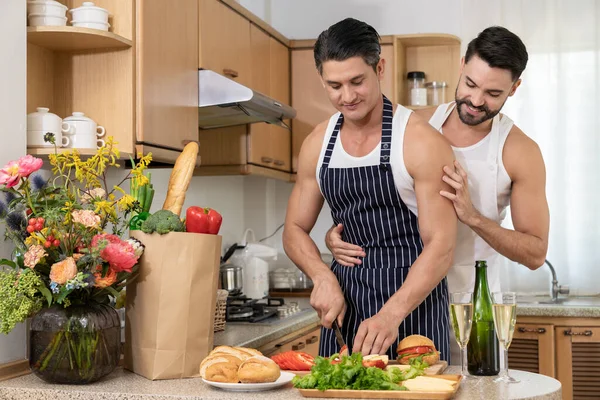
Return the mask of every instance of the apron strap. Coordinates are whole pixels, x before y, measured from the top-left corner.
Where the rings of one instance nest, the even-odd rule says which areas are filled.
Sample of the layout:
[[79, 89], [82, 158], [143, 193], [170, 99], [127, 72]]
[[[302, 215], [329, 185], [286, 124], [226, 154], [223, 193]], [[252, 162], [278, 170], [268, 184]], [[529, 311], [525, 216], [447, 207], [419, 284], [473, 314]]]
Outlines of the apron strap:
[[324, 156], [322, 164], [322, 169], [327, 169], [332, 155], [336, 140], [344, 120], [343, 114], [340, 113], [337, 121], [327, 146]]
[[390, 163], [391, 145], [392, 136], [393, 114], [393, 106], [391, 102], [387, 97], [383, 96], [383, 107], [382, 130], [381, 146], [380, 155], [380, 165], [386, 165]]

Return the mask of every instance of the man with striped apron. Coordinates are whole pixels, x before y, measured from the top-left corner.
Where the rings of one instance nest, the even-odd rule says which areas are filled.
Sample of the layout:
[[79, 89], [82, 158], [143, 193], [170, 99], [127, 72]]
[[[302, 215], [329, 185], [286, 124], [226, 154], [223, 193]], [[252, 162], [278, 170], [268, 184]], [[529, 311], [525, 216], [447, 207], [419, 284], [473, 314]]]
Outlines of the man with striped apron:
[[[343, 223], [345, 233], [352, 243], [361, 243], [366, 255], [361, 265], [353, 268], [346, 268], [333, 261], [332, 270], [340, 283], [348, 307], [341, 329], [348, 347], [352, 349], [355, 334], [361, 322], [374, 316], [389, 299], [403, 284], [411, 267], [423, 249], [416, 217], [402, 200], [398, 192], [390, 164], [391, 153], [393, 112], [391, 102], [384, 97], [381, 147], [378, 164], [351, 168], [333, 168], [329, 165], [344, 119], [343, 114], [335, 115], [337, 121], [326, 147], [319, 174], [319, 182], [324, 197], [329, 204], [334, 224]], [[447, 284], [444, 278], [418, 307], [405, 318], [399, 329], [399, 339], [412, 334], [420, 334], [430, 338], [441, 353], [443, 359], [447, 359], [449, 349], [448, 298]], [[328, 356], [339, 351], [334, 332], [322, 327], [319, 354]], [[408, 120], [412, 111], [398, 106], [397, 117]], [[388, 349], [388, 357], [396, 358], [397, 341]], [[402, 130], [398, 135], [405, 135]]]
[[[325, 357], [339, 351], [340, 347], [331, 329], [334, 320], [340, 325], [345, 342], [353, 352], [359, 351], [363, 354], [387, 354], [395, 359], [398, 341], [411, 334], [418, 333], [433, 340], [443, 359], [448, 359], [448, 300], [445, 276], [451, 264], [456, 237], [457, 218], [451, 203], [438, 193], [452, 189], [442, 181], [443, 167], [452, 164], [454, 157], [449, 143], [424, 120], [402, 106], [396, 108], [382, 95], [380, 82], [383, 78], [385, 62], [380, 56], [381, 48], [379, 35], [370, 25], [348, 17], [320, 34], [314, 47], [315, 63], [330, 102], [340, 112], [316, 127], [303, 142], [298, 161], [298, 175], [288, 203], [283, 239], [285, 253], [315, 283], [311, 295], [311, 304], [319, 314], [323, 328], [319, 353]], [[347, 238], [365, 247], [365, 262], [359, 267], [348, 269], [324, 264], [310, 234], [325, 200], [328, 204], [334, 220], [345, 224]]]

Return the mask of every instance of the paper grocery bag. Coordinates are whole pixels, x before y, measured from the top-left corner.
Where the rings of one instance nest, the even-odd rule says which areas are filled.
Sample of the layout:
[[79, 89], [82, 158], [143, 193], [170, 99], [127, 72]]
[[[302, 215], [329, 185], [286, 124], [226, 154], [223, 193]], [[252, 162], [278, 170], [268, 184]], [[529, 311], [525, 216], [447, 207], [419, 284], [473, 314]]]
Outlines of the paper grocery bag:
[[140, 261], [140, 275], [127, 286], [125, 362], [126, 368], [151, 380], [198, 377], [200, 363], [213, 347], [213, 330], [221, 244], [222, 237], [217, 235], [172, 232], [164, 235], [155, 234], [149, 235], [139, 231], [132, 231], [131, 235], [145, 244], [145, 251]]

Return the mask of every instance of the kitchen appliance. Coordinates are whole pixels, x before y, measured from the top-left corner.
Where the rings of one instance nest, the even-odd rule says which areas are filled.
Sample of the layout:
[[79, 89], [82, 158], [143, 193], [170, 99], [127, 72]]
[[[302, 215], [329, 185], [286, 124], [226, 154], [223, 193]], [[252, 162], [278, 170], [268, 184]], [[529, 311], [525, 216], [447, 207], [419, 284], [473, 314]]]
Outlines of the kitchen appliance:
[[243, 284], [243, 270], [241, 266], [236, 265], [228, 263], [229, 264], [222, 264], [220, 267], [220, 273], [221, 285], [222, 289], [227, 290], [230, 296], [236, 296], [242, 294]]
[[229, 323], [276, 323], [284, 319], [298, 314], [309, 309], [301, 309], [297, 302], [290, 302], [286, 304], [283, 298], [271, 297], [266, 297], [262, 299], [251, 299], [244, 295], [240, 296], [231, 296], [227, 297], [226, 320]]
[[[266, 122], [290, 129], [282, 120], [289, 119], [296, 117], [296, 111], [291, 107], [244, 86], [216, 72], [209, 70], [199, 70], [199, 127], [205, 129], [247, 124], [258, 122]], [[233, 76], [235, 71], [232, 71]]]

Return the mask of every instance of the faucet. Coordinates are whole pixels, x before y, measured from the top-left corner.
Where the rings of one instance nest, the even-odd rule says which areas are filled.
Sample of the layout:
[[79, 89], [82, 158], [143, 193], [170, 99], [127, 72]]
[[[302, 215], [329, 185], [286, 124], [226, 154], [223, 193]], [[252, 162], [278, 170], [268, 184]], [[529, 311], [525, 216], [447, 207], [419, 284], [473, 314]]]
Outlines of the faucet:
[[552, 275], [552, 287], [551, 291], [552, 301], [557, 301], [558, 297], [559, 294], [563, 294], [568, 295], [570, 292], [569, 287], [565, 285], [566, 286], [559, 285], [557, 280], [557, 276], [554, 268], [550, 262], [546, 259], [544, 264], [547, 264], [551, 271]]

